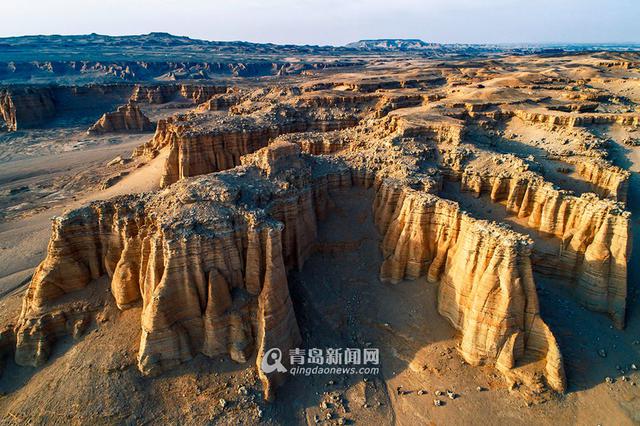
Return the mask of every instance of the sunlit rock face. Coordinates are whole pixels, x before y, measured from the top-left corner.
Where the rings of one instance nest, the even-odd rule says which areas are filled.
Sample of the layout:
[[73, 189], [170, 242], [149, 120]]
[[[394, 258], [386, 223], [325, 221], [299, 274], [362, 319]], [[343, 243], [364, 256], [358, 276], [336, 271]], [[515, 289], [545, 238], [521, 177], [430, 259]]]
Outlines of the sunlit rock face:
[[[171, 189], [152, 194], [123, 197], [104, 202], [98, 202], [55, 219], [47, 257], [38, 268], [28, 291], [18, 327], [16, 361], [24, 365], [40, 365], [45, 361], [56, 338], [68, 332], [76, 313], [57, 309], [57, 301], [64, 295], [82, 290], [94, 279], [106, 273], [111, 279], [111, 290], [118, 307], [124, 309], [142, 303], [141, 325], [142, 331], [137, 365], [145, 374], [160, 371], [192, 358], [198, 351], [209, 356], [224, 354], [239, 362], [246, 362], [256, 350], [261, 354], [265, 345], [285, 350], [299, 343], [300, 338], [287, 285], [285, 258], [293, 266], [302, 261], [315, 235], [315, 215], [311, 201], [299, 190], [309, 183], [310, 173], [300, 159], [298, 167], [283, 168], [281, 158], [300, 158], [296, 144], [263, 150], [238, 171], [184, 182]], [[282, 248], [289, 229], [296, 230], [294, 237], [299, 245]]]
[[131, 103], [118, 107], [116, 111], [104, 114], [97, 122], [88, 129], [87, 134], [93, 134], [116, 133], [129, 133], [150, 131], [154, 130], [154, 126], [146, 115], [140, 109], [136, 104]]
[[[537, 296], [531, 268], [530, 256], [532, 241], [526, 237], [484, 221], [479, 221], [460, 211], [458, 205], [430, 195], [384, 185], [379, 193], [377, 218], [384, 235], [382, 248], [385, 259], [380, 272], [382, 280], [396, 282], [406, 279], [413, 279], [426, 274], [429, 282], [439, 283], [438, 310], [462, 335], [460, 351], [466, 361], [475, 366], [488, 361], [496, 363], [500, 368], [513, 369], [525, 355], [537, 360], [547, 383], [551, 388], [561, 391], [566, 387], [561, 355], [554, 337], [540, 317]], [[389, 204], [396, 205], [395, 209], [384, 210]]]
[[627, 269], [629, 246], [630, 217], [621, 204], [613, 201], [600, 199], [594, 194], [587, 193], [580, 197], [558, 190], [539, 176], [530, 172], [518, 173], [513, 176], [503, 174], [496, 176], [478, 173], [472, 169], [466, 169], [462, 176], [461, 188], [478, 194], [489, 193], [492, 201], [503, 203], [507, 209], [519, 218], [525, 219], [528, 227], [556, 237], [562, 242], [557, 262], [549, 262], [545, 269], [548, 274], [561, 278], [572, 280], [579, 300], [591, 310], [608, 313], [619, 328], [624, 326], [625, 318], [627, 287]]

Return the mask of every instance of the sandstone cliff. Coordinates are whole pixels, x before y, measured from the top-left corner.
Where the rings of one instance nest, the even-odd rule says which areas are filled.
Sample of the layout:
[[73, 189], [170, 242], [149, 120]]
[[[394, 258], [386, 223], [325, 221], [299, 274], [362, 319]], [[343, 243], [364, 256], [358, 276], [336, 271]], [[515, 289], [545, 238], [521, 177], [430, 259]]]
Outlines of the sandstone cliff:
[[105, 113], [97, 122], [88, 129], [87, 134], [115, 133], [124, 132], [124, 133], [137, 132], [144, 132], [153, 130], [154, 126], [137, 105], [133, 103], [121, 106], [114, 112]]
[[627, 287], [627, 267], [630, 239], [630, 214], [624, 211], [623, 206], [613, 201], [601, 199], [590, 193], [577, 197], [566, 191], [558, 190], [533, 172], [507, 172], [498, 168], [493, 173], [479, 172], [469, 165], [461, 175], [461, 189], [478, 194], [489, 193], [492, 201], [503, 203], [507, 210], [521, 219], [525, 219], [528, 227], [556, 237], [561, 240], [561, 248], [555, 268], [550, 265], [546, 270], [573, 283], [577, 296], [587, 308], [601, 312], [607, 312], [619, 328], [624, 326], [625, 318]]
[[640, 115], [632, 113], [615, 114], [597, 113], [573, 114], [560, 111], [555, 111], [540, 109], [533, 109], [527, 110], [506, 108], [502, 112], [504, 115], [517, 117], [528, 123], [545, 125], [551, 127], [578, 127], [590, 125], [615, 124], [619, 124], [625, 126], [640, 127]]
[[238, 103], [240, 99], [240, 95], [232, 91], [222, 94], [218, 94], [211, 96], [207, 101], [203, 102], [198, 105], [198, 110], [203, 111], [219, 111], [228, 109]]
[[[260, 354], [273, 346], [285, 351], [299, 343], [300, 338], [287, 286], [286, 269], [303, 261], [304, 254], [315, 237], [315, 217], [310, 198], [299, 190], [310, 176], [300, 163], [297, 169], [283, 167], [282, 160], [299, 155], [293, 144], [261, 152], [261, 156], [248, 160], [243, 172], [214, 175], [195, 181], [186, 181], [178, 187], [148, 195], [119, 197], [109, 201], [98, 202], [55, 219], [47, 257], [38, 268], [27, 293], [17, 329], [16, 362], [22, 365], [40, 365], [46, 360], [57, 337], [71, 332], [77, 318], [86, 321], [86, 309], [60, 304], [63, 296], [81, 291], [93, 280], [105, 274], [111, 278], [111, 291], [119, 308], [125, 309], [137, 303], [142, 303], [142, 333], [138, 357], [139, 369], [146, 373], [156, 373], [188, 359], [198, 352], [211, 356], [225, 353], [238, 362], [246, 362], [255, 350]], [[270, 377], [263, 376], [267, 399], [272, 396]], [[251, 209], [239, 201], [247, 197], [253, 200]], [[289, 200], [292, 195], [300, 200]]]
[[134, 155], [154, 156], [166, 146], [169, 151], [160, 185], [165, 186], [184, 178], [228, 169], [240, 164], [240, 157], [265, 146], [277, 136], [287, 133], [313, 131], [329, 131], [352, 126], [357, 123], [357, 116], [339, 113], [328, 115], [307, 110], [300, 110], [284, 106], [275, 106], [247, 115], [231, 115], [227, 116], [213, 115], [203, 112], [173, 117], [159, 122], [153, 139], [135, 151]]
[[205, 102], [216, 95], [224, 94], [227, 90], [227, 86], [196, 84], [162, 84], [158, 85], [136, 85], [133, 89], [130, 99], [133, 102], [140, 103], [161, 104], [169, 102], [173, 100], [187, 100], [193, 103], [198, 104]]
[[530, 256], [532, 241], [526, 237], [491, 223], [477, 220], [462, 212], [455, 203], [439, 199], [435, 196], [392, 186], [383, 185], [376, 201], [377, 222], [384, 237], [382, 247], [385, 258], [380, 274], [382, 280], [397, 282], [403, 279], [413, 279], [426, 274], [430, 283], [439, 283], [438, 309], [462, 334], [460, 350], [466, 361], [473, 365], [492, 362], [500, 369], [517, 376], [529, 385], [535, 385], [534, 375], [519, 370], [525, 359], [534, 359], [540, 366], [538, 373], [544, 377], [542, 384], [561, 392], [566, 387], [561, 354], [555, 339], [540, 317], [538, 301], [532, 274]]
[[570, 158], [569, 162], [575, 164], [577, 173], [593, 185], [594, 192], [603, 197], [609, 197], [619, 201], [626, 202], [629, 182], [631, 173], [604, 160], [597, 159], [572, 161]]

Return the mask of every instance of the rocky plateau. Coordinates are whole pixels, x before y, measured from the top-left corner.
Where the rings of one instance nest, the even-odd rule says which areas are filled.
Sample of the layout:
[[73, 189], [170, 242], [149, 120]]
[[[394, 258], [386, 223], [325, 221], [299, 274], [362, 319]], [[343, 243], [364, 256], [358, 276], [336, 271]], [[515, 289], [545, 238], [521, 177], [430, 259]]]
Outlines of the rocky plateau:
[[[75, 58], [58, 51], [57, 39], [3, 39], [11, 48], [0, 51], [0, 112], [5, 171], [0, 174], [1, 207], [0, 350], [4, 363], [0, 409], [8, 424], [63, 422], [70, 418], [109, 424], [177, 423], [352, 424], [486, 423], [497, 420], [491, 412], [502, 412], [516, 424], [607, 422], [630, 424], [640, 421], [638, 279], [640, 192], [640, 147], [624, 141], [640, 139], [640, 58], [636, 52], [507, 50], [490, 47], [463, 48], [409, 40], [365, 40], [338, 48], [206, 42], [160, 34], [121, 39], [95, 35], [66, 39], [96, 53]], [[303, 377], [260, 368], [272, 347], [286, 354], [299, 347], [379, 347], [382, 365], [374, 375]], [[89, 403], [91, 382], [104, 389], [101, 411]], [[161, 52], [192, 52], [196, 60], [165, 62]], [[37, 42], [44, 46], [37, 55], [24, 53]], [[115, 50], [121, 55], [106, 63], [103, 56]]]

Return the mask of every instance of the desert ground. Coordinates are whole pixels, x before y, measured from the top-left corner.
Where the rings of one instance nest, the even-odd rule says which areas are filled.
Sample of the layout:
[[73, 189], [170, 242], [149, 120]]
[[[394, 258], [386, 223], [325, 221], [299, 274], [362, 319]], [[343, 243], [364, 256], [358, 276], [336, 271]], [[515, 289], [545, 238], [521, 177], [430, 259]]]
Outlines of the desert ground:
[[[242, 63], [216, 75], [211, 65], [161, 69], [143, 81], [117, 80], [135, 67], [94, 66], [89, 73], [64, 72], [0, 75], [0, 99], [5, 125], [0, 137], [0, 353], [3, 357], [0, 404], [1, 424], [443, 424], [630, 425], [640, 423], [640, 56], [634, 53], [570, 52], [559, 54], [498, 52], [383, 55], [370, 49], [365, 52], [286, 52], [289, 66]], [[275, 379], [260, 372], [260, 360], [271, 343], [283, 348], [380, 348], [380, 368], [378, 374], [293, 376]]]

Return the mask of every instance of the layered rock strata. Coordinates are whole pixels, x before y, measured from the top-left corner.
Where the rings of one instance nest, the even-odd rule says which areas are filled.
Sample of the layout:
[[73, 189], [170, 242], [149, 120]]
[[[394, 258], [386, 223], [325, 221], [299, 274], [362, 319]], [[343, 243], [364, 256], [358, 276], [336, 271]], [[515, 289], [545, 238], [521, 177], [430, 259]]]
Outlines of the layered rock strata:
[[[125, 309], [138, 303], [142, 304], [141, 324], [142, 332], [138, 356], [138, 366], [144, 373], [155, 373], [189, 359], [198, 351], [209, 356], [224, 354], [239, 362], [246, 362], [256, 350], [260, 354], [273, 346], [285, 351], [299, 343], [300, 338], [287, 286], [286, 269], [302, 262], [315, 236], [315, 214], [309, 191], [302, 191], [308, 184], [309, 172], [300, 161], [297, 167], [290, 167], [286, 160], [300, 158], [296, 145], [278, 145], [247, 161], [247, 165], [238, 171], [213, 175], [153, 194], [119, 197], [109, 201], [96, 202], [55, 219], [47, 257], [38, 268], [27, 292], [17, 330], [16, 362], [22, 365], [40, 365], [47, 357], [56, 338], [68, 332], [65, 325], [75, 313], [59, 309], [57, 303], [65, 295], [81, 291], [93, 280], [105, 274], [111, 278], [111, 291], [119, 309]], [[269, 377], [263, 376], [267, 398], [272, 394]]]
[[[347, 166], [357, 158], [347, 153], [343, 160], [315, 157], [301, 157], [298, 145], [277, 142], [241, 159], [242, 165], [232, 170], [181, 181], [157, 193], [122, 197], [95, 203], [55, 219], [47, 257], [35, 272], [16, 331], [18, 364], [39, 365], [45, 360], [55, 339], [69, 331], [65, 325], [74, 313], [61, 310], [58, 301], [65, 295], [81, 291], [94, 279], [105, 274], [111, 278], [111, 292], [121, 310], [142, 303], [142, 332], [137, 365], [145, 373], [160, 371], [191, 358], [198, 351], [210, 356], [227, 353], [235, 361], [244, 362], [256, 351], [258, 366], [269, 348], [276, 347], [286, 350], [299, 343], [299, 335], [287, 287], [286, 269], [300, 267], [312, 251], [317, 232], [317, 221], [329, 213], [332, 191], [353, 186], [374, 187], [378, 196], [372, 209], [383, 238], [382, 247], [386, 257], [381, 269], [381, 279], [395, 281], [427, 274], [431, 281], [440, 279], [439, 310], [463, 333], [462, 355], [473, 364], [489, 362], [515, 375], [524, 355], [537, 361], [546, 386], [556, 390], [565, 389], [561, 359], [553, 337], [540, 318], [528, 259], [529, 239], [491, 224], [475, 220], [459, 211], [458, 206], [420, 190], [409, 189], [406, 182], [384, 177], [393, 169], [384, 167], [368, 171], [360, 165]], [[267, 398], [271, 398], [278, 381], [261, 373]], [[397, 151], [397, 155], [408, 155], [412, 151]], [[469, 259], [472, 248], [479, 250]], [[419, 159], [407, 166], [417, 166]], [[433, 183], [423, 187], [435, 189]]]
[[[562, 242], [555, 266], [545, 268], [554, 275], [572, 282], [579, 300], [588, 308], [595, 311], [609, 313], [617, 327], [624, 327], [627, 290], [627, 269], [630, 235], [630, 215], [620, 204], [610, 200], [603, 200], [590, 193], [577, 197], [566, 191], [558, 190], [535, 173], [526, 171], [511, 173], [497, 170], [493, 173], [479, 171], [470, 166], [463, 171], [461, 178], [461, 189], [477, 194], [488, 193], [492, 201], [503, 203], [508, 211], [524, 221], [529, 228], [554, 236]], [[545, 261], [554, 264], [551, 258]]]
[[309, 132], [293, 133], [281, 135], [274, 139], [274, 142], [282, 141], [296, 144], [300, 147], [302, 152], [313, 155], [327, 155], [336, 153], [347, 148], [351, 140], [349, 133], [342, 131], [334, 131], [325, 133], [313, 132]]
[[467, 131], [465, 123], [461, 120], [445, 116], [420, 108], [405, 108], [391, 113], [390, 115], [396, 128], [408, 137], [417, 136], [426, 137], [440, 144], [460, 145]]
[[118, 133], [143, 132], [152, 131], [154, 126], [148, 118], [137, 105], [133, 103], [121, 106], [114, 112], [105, 113], [97, 122], [88, 129], [87, 134]]
[[213, 96], [204, 102], [198, 105], [198, 110], [203, 111], [219, 111], [226, 110], [235, 105], [239, 102], [240, 98], [237, 93], [231, 92], [221, 94], [217, 94]]
[[577, 173], [593, 185], [594, 192], [603, 197], [611, 198], [619, 201], [626, 202], [629, 182], [631, 173], [604, 160], [574, 160], [570, 159], [567, 161], [575, 165]]
[[8, 131], [12, 131], [43, 126], [59, 116], [77, 118], [79, 114], [86, 115], [105, 111], [125, 102], [134, 86], [126, 84], [90, 84], [85, 86], [37, 86], [31, 87], [17, 86], [0, 89], [0, 118], [6, 122]]
[[545, 125], [551, 127], [566, 127], [570, 128], [577, 127], [582, 127], [590, 125], [603, 125], [616, 124], [633, 127], [640, 127], [640, 115], [632, 113], [613, 114], [601, 113], [595, 113], [575, 114], [558, 111], [531, 109], [533, 110], [511, 109], [502, 109], [503, 116], [517, 117], [528, 123]]
[[160, 85], [136, 85], [134, 88], [130, 98], [132, 102], [156, 104], [161, 104], [169, 102], [176, 99], [184, 99], [196, 104], [199, 104], [207, 101], [216, 95], [224, 94], [227, 90], [227, 86], [195, 84], [164, 84]]
[[136, 150], [134, 155], [154, 156], [165, 147], [169, 150], [161, 181], [163, 187], [184, 178], [228, 169], [239, 165], [241, 156], [253, 152], [265, 146], [276, 137], [283, 134], [296, 132], [319, 131], [325, 132], [357, 125], [357, 117], [349, 114], [327, 115], [276, 107], [249, 115], [233, 115], [223, 116], [204, 113], [194, 113], [184, 116], [176, 116], [159, 122], [154, 138], [148, 143]]
[[[382, 250], [385, 259], [380, 272], [381, 280], [394, 282], [426, 275], [429, 282], [438, 283], [438, 310], [461, 334], [460, 352], [468, 363], [477, 365], [487, 362], [495, 363], [498, 368], [516, 376], [532, 385], [543, 376], [541, 385], [562, 392], [566, 386], [561, 355], [556, 340], [540, 316], [538, 299], [532, 273], [530, 255], [533, 242], [525, 236], [485, 221], [479, 221], [460, 211], [457, 204], [431, 195], [396, 186], [383, 186], [376, 201], [376, 221], [383, 235]], [[538, 379], [534, 379], [535, 374], [516, 372], [524, 363], [524, 359], [533, 360], [540, 366]]]

